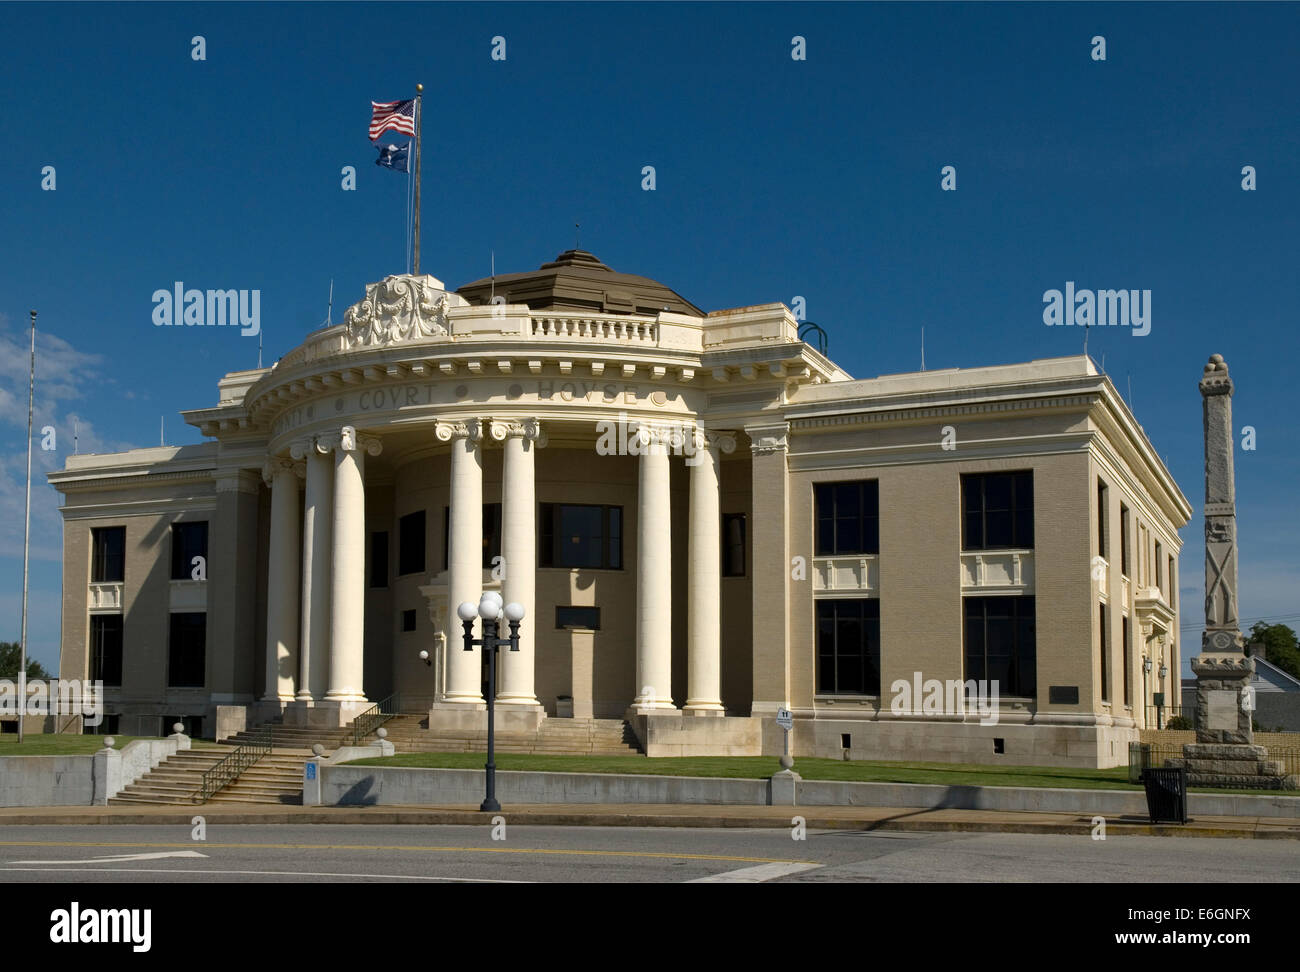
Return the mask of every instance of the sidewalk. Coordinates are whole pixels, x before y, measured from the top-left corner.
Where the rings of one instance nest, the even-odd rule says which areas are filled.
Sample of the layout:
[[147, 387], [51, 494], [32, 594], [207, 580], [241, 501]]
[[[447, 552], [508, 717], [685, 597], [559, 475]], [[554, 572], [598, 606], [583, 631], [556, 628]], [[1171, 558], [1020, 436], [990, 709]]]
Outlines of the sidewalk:
[[[795, 815], [803, 818], [810, 830], [922, 831], [1091, 835], [1093, 827], [1092, 817], [1068, 813], [862, 807], [802, 807], [608, 804], [604, 805], [546, 805], [509, 805], [499, 813], [513, 825], [725, 828], [790, 828]], [[211, 824], [346, 824], [487, 825], [495, 814], [483, 813], [476, 806], [414, 807], [308, 807], [261, 805], [208, 804], [191, 806], [151, 806], [0, 808], [0, 825], [119, 825], [190, 826], [193, 818], [201, 815]], [[1106, 818], [1106, 837], [1132, 835], [1300, 839], [1300, 819], [1248, 817], [1195, 817], [1186, 825], [1150, 825], [1145, 817], [1119, 816]]]

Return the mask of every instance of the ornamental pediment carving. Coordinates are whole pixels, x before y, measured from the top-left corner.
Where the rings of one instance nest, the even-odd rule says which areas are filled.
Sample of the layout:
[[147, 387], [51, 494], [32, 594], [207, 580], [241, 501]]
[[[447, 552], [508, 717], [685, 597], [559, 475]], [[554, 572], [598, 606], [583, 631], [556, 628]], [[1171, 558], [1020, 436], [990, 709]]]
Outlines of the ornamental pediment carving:
[[465, 299], [441, 289], [440, 282], [431, 276], [391, 275], [378, 282], [367, 285], [365, 298], [348, 308], [344, 315], [347, 348], [378, 347], [444, 337], [449, 334], [448, 313], [451, 307], [465, 305]]

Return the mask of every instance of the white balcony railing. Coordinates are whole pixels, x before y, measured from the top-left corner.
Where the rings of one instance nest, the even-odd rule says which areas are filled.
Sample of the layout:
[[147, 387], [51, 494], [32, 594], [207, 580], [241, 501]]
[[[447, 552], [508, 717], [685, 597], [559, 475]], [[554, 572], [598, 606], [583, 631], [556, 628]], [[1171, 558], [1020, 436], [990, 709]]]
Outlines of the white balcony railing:
[[122, 582], [113, 583], [90, 583], [88, 594], [88, 606], [91, 611], [120, 611], [122, 607]]
[[611, 315], [599, 317], [595, 316], [569, 317], [534, 316], [531, 323], [532, 337], [537, 338], [554, 338], [558, 339], [612, 341], [654, 345], [657, 341], [657, 323], [653, 320], [640, 320]]
[[843, 556], [814, 558], [813, 566], [814, 594], [879, 594], [879, 568], [878, 555], [847, 555]]
[[999, 550], [995, 551], [963, 552], [960, 556], [960, 574], [963, 593], [1032, 595], [1034, 591], [1034, 554], [1032, 550]]

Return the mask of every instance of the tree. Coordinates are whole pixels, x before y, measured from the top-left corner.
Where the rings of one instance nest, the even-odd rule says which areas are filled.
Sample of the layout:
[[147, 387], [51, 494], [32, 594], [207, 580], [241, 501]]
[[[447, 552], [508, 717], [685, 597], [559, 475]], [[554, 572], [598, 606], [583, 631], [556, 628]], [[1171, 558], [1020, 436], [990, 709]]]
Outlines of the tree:
[[[0, 642], [0, 678], [16, 678], [18, 673], [20, 653], [20, 643]], [[27, 659], [26, 670], [28, 679], [49, 679], [53, 677], [39, 662], [32, 658], [29, 653]]]
[[1268, 661], [1295, 677], [1300, 679], [1300, 644], [1295, 631], [1283, 624], [1268, 625], [1263, 622], [1256, 622], [1250, 629], [1249, 642], [1263, 644]]

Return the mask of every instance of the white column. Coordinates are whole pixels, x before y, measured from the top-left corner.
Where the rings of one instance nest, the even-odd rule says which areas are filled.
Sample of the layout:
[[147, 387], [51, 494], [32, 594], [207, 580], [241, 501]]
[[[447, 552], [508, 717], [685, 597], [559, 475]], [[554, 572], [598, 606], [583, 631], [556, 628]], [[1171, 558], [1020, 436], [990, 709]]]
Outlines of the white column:
[[637, 529], [636, 627], [637, 675], [635, 706], [642, 709], [675, 709], [671, 695], [671, 559], [669, 470], [667, 431], [641, 425], [636, 437], [640, 452]]
[[364, 454], [378, 455], [381, 450], [379, 439], [361, 435], [350, 425], [328, 439], [334, 453], [334, 496], [331, 546], [332, 552], [329, 670], [327, 701], [356, 702], [365, 700], [363, 687], [365, 574], [365, 499], [363, 469]]
[[268, 555], [265, 701], [293, 702], [299, 657], [299, 562], [301, 535], [298, 472], [302, 465], [279, 457], [268, 460], [262, 473], [272, 492]]
[[292, 444], [291, 456], [305, 460], [305, 486], [302, 538], [302, 601], [300, 635], [300, 672], [297, 694], [298, 701], [323, 700], [327, 684], [330, 631], [330, 539], [332, 522], [333, 476], [328, 449], [322, 450], [313, 437]]
[[438, 422], [434, 433], [440, 441], [451, 442], [448, 556], [448, 609], [447, 682], [442, 703], [484, 704], [481, 686], [481, 654], [477, 651], [463, 651], [462, 626], [456, 614], [457, 605], [467, 600], [477, 605], [483, 592], [482, 553], [482, 425], [476, 418], [461, 422]]
[[[536, 547], [535, 452], [540, 440], [540, 425], [536, 418], [528, 418], [521, 421], [493, 420], [490, 425], [492, 438], [504, 443], [502, 526], [502, 554], [505, 570], [502, 595], [506, 603], [519, 602], [527, 612], [519, 628], [520, 642], [518, 651], [503, 650], [500, 654], [502, 665], [501, 678], [496, 702], [535, 706], [539, 704], [535, 696], [535, 593]], [[501, 636], [508, 635], [508, 627], [503, 623]]]
[[725, 711], [720, 698], [721, 666], [721, 536], [719, 451], [731, 452], [735, 446], [734, 436], [696, 430], [693, 447], [686, 461], [690, 470], [688, 610], [689, 628], [688, 653], [688, 690], [685, 710], [699, 714], [720, 714]]

